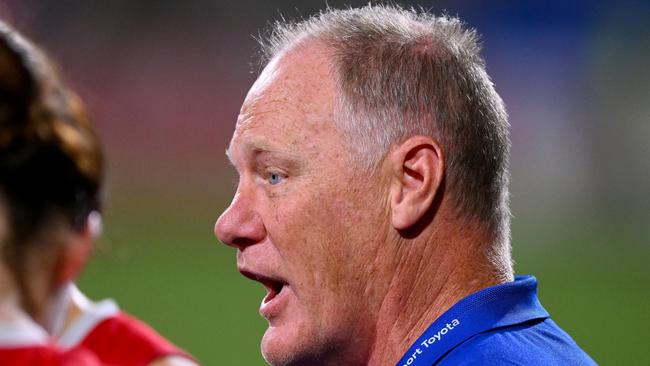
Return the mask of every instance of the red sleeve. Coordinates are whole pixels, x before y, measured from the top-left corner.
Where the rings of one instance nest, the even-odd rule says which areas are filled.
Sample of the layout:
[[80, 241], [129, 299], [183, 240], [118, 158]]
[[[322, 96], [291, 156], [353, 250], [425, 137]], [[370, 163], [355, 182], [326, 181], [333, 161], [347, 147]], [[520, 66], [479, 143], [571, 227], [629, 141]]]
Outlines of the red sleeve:
[[81, 346], [95, 353], [102, 363], [126, 366], [146, 366], [157, 359], [168, 356], [180, 356], [193, 360], [188, 354], [171, 343], [142, 322], [124, 313], [121, 312], [115, 316], [106, 319], [99, 323], [86, 338], [82, 341]]

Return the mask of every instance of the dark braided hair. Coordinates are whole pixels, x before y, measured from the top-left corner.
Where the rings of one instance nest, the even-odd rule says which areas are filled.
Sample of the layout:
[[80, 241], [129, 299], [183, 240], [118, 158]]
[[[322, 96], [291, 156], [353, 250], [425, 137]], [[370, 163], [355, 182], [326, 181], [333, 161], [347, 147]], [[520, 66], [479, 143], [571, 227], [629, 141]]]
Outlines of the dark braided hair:
[[100, 191], [103, 178], [103, 156], [99, 141], [77, 96], [62, 85], [52, 65], [43, 53], [9, 26], [0, 21], [0, 198], [6, 209], [9, 231], [0, 246], [4, 259], [13, 273], [22, 292], [26, 292], [25, 307], [30, 311], [29, 291], [25, 291], [25, 279], [28, 275], [25, 263], [34, 248], [48, 244], [41, 240], [36, 240], [52, 222], [62, 222], [77, 231], [84, 230], [89, 213], [100, 210]]

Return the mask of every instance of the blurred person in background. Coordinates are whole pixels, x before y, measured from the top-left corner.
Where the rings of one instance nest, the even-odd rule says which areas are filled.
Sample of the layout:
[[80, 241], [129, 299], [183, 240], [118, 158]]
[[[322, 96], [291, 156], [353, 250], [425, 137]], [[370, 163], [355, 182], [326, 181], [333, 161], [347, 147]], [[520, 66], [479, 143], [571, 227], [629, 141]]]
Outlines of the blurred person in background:
[[[23, 39], [0, 21], [0, 365], [100, 365], [95, 355], [81, 346], [64, 352], [36, 320], [44, 323], [48, 309], [48, 299], [59, 283], [66, 282], [71, 274], [57, 271], [58, 267], [76, 267], [67, 263], [71, 251], [78, 250], [78, 240], [74, 240], [64, 229], [64, 222], [78, 211], [69, 195], [75, 188], [61, 186], [68, 183], [85, 185], [78, 191], [96, 191], [98, 187], [82, 183], [80, 170], [75, 176], [70, 160], [62, 150], [76, 146], [64, 146], [65, 140], [56, 141], [53, 132], [55, 115], [71, 107], [72, 101], [46, 98], [66, 98], [50, 87], [59, 88], [40, 78], [49, 73], [47, 61]], [[99, 164], [99, 154], [91, 154], [87, 163]], [[73, 136], [66, 142], [74, 144], [84, 141], [71, 141], [78, 136]]]
[[271, 365], [594, 365], [590, 357], [552, 320], [537, 298], [537, 280], [532, 276], [514, 276], [510, 251], [510, 218], [508, 192], [509, 127], [505, 108], [486, 72], [475, 31], [469, 30], [456, 18], [441, 17], [391, 6], [368, 6], [360, 9], [330, 10], [296, 24], [277, 24], [265, 44], [266, 64], [245, 100], [227, 153], [240, 178], [234, 199], [215, 224], [215, 234], [222, 242], [237, 249], [237, 266], [243, 275], [264, 285], [268, 292], [259, 310], [269, 323], [262, 341], [262, 354]]
[[[0, 23], [0, 188], [0, 292], [0, 348], [5, 343], [34, 349], [34, 346], [49, 342], [48, 335], [57, 339], [57, 346], [66, 352], [111, 365], [170, 365], [181, 366], [196, 365], [187, 354], [173, 345], [142, 323], [121, 311], [111, 299], [93, 304], [72, 284], [86, 264], [95, 238], [99, 235], [101, 223], [101, 191], [104, 175], [104, 159], [99, 140], [84, 111], [80, 100], [62, 84], [47, 57], [32, 44], [4, 23]], [[35, 357], [51, 357], [49, 353], [39, 350], [22, 354], [22, 364], [50, 364]], [[3, 359], [5, 353], [0, 351], [0, 364], [5, 365], [11, 360]]]

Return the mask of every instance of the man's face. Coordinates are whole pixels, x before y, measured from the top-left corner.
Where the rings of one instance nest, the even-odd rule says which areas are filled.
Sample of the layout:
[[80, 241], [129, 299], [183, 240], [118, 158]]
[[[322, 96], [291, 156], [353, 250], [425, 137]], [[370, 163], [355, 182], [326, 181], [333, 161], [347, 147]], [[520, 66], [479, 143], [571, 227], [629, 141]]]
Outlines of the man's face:
[[[379, 290], [372, 284], [381, 271], [381, 260], [375, 257], [384, 235], [385, 205], [382, 197], [385, 187], [377, 180], [360, 173], [348, 154], [344, 140], [333, 125], [333, 101], [335, 89], [326, 59], [319, 52], [303, 50], [286, 54], [268, 65], [250, 91], [244, 103], [228, 152], [240, 178], [236, 193], [230, 206], [221, 216], [215, 226], [215, 233], [221, 241], [237, 248], [237, 265], [242, 274], [263, 284], [268, 291], [259, 311], [268, 321], [269, 326], [262, 340], [262, 350], [266, 360], [275, 365], [296, 364], [315, 365], [329, 363], [327, 358], [348, 349], [356, 349], [362, 358], [377, 309]], [[354, 364], [349, 358], [344, 364]]]

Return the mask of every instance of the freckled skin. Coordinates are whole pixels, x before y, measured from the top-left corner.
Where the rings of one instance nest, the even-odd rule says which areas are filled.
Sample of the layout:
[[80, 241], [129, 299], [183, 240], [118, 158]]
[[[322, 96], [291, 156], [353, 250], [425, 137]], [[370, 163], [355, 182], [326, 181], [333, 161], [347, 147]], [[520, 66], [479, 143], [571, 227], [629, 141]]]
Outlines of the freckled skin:
[[[335, 88], [327, 60], [321, 52], [305, 52], [298, 50], [280, 57], [268, 65], [245, 99], [229, 149], [229, 155], [240, 176], [237, 192], [230, 207], [220, 217], [214, 230], [221, 240], [238, 248], [238, 264], [271, 271], [287, 280], [289, 295], [288, 306], [269, 320], [269, 327], [262, 340], [262, 351], [268, 362], [274, 365], [362, 365], [370, 346], [373, 320], [380, 302], [369, 274], [379, 274], [377, 256], [387, 220], [381, 197], [387, 188], [370, 178], [360, 179], [357, 170], [347, 154], [343, 138], [334, 127], [332, 119]], [[271, 186], [256, 162], [259, 158], [258, 149], [294, 160], [299, 168], [287, 172], [282, 182]], [[271, 169], [284, 169], [283, 163], [270, 158], [264, 161]], [[359, 351], [345, 351], [353, 347]], [[333, 353], [332, 347], [341, 351]]]
[[286, 282], [272, 310], [262, 312], [270, 323], [262, 341], [262, 354], [271, 365], [340, 366], [377, 366], [394, 365], [423, 331], [437, 318], [459, 300], [483, 288], [512, 280], [510, 269], [500, 267], [485, 257], [485, 244], [494, 241], [493, 233], [471, 217], [458, 215], [453, 196], [444, 189], [445, 151], [431, 136], [412, 136], [392, 146], [373, 175], [364, 174], [356, 168], [342, 137], [334, 127], [333, 117], [336, 88], [324, 47], [316, 42], [295, 47], [280, 54], [267, 66], [251, 89], [243, 105], [228, 153], [240, 176], [238, 188], [231, 204], [215, 224], [215, 233], [221, 241], [236, 248], [238, 266]]

